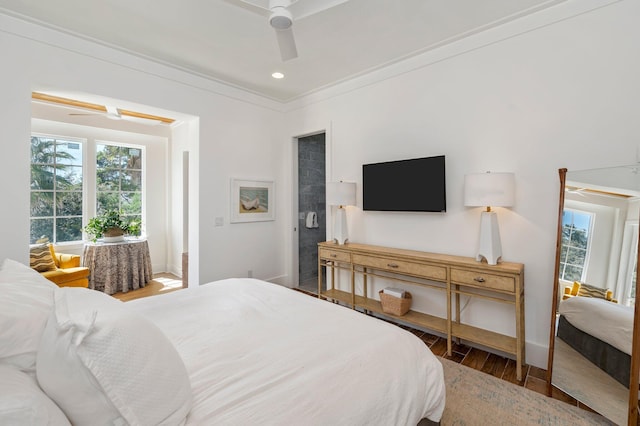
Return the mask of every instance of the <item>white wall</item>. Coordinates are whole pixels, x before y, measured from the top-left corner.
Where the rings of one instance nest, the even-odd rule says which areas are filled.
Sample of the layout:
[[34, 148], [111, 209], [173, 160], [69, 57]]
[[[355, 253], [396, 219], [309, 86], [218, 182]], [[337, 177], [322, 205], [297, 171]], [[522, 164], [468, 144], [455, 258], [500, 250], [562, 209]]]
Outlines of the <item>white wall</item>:
[[[640, 12], [639, 2], [624, 1], [593, 11], [577, 15], [576, 1], [552, 9], [541, 23], [539, 16], [519, 20], [490, 34], [485, 33], [422, 56], [423, 65], [376, 83], [366, 78], [342, 94], [315, 93], [291, 105], [287, 118], [290, 136], [306, 132], [320, 123], [332, 123], [332, 175], [327, 178], [358, 182], [358, 207], [349, 210], [350, 241], [461, 255], [474, 256], [477, 241], [480, 209], [464, 208], [462, 199], [464, 174], [489, 170], [516, 172], [517, 198], [513, 209], [498, 209], [505, 260], [525, 263], [527, 362], [545, 367], [549, 335], [559, 187], [558, 168], [583, 169], [628, 163], [635, 155], [640, 133], [640, 120], [636, 119], [639, 95], [640, 55], [636, 55], [640, 29], [636, 22]], [[446, 154], [447, 214], [362, 212], [361, 166], [365, 163]], [[496, 331], [512, 334], [515, 328], [511, 309], [474, 300], [468, 306], [463, 319]], [[426, 294], [415, 301], [416, 307], [443, 312], [442, 302]]]
[[172, 143], [170, 149], [169, 161], [170, 173], [169, 179], [170, 183], [169, 188], [172, 195], [171, 202], [167, 203], [167, 209], [170, 213], [169, 224], [169, 230], [170, 250], [168, 254], [168, 270], [175, 274], [182, 275], [182, 253], [187, 251], [188, 246], [185, 246], [184, 241], [188, 241], [188, 236], [182, 231], [186, 230], [184, 226], [185, 220], [188, 224], [188, 213], [186, 216], [184, 205], [186, 195], [184, 189], [185, 173], [183, 159], [184, 152], [188, 152], [188, 142], [189, 138], [188, 131], [189, 123], [181, 123], [172, 129]]
[[[0, 259], [8, 257], [27, 263], [28, 257], [29, 216], [29, 144], [31, 91], [93, 94], [143, 105], [149, 105], [168, 111], [178, 111], [196, 119], [197, 128], [189, 127], [185, 149], [191, 153], [189, 227], [190, 282], [195, 283], [244, 274], [249, 267], [257, 278], [268, 279], [284, 275], [284, 251], [277, 242], [283, 233], [283, 221], [279, 216], [276, 221], [242, 225], [229, 225], [229, 180], [232, 176], [272, 178], [279, 184], [283, 176], [279, 152], [284, 149], [276, 138], [276, 129], [281, 123], [281, 115], [273, 102], [227, 86], [144, 60], [58, 32], [0, 15], [0, 49], [3, 53], [3, 64], [0, 68], [0, 125], [3, 130], [0, 140], [3, 151], [3, 166], [0, 170], [0, 183], [5, 201], [0, 208], [0, 218], [5, 225], [0, 232]], [[225, 226], [213, 228], [213, 216], [223, 216]], [[162, 184], [170, 185], [171, 180], [162, 178]], [[276, 210], [286, 211], [279, 201]]]

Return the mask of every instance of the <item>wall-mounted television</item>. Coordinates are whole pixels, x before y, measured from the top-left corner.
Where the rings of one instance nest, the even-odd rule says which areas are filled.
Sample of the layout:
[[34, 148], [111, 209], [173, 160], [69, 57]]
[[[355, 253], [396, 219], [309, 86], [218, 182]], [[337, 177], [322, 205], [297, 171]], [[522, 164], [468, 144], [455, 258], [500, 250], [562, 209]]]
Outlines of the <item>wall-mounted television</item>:
[[363, 210], [368, 211], [440, 212], [446, 212], [445, 155], [437, 156], [368, 164], [363, 164]]

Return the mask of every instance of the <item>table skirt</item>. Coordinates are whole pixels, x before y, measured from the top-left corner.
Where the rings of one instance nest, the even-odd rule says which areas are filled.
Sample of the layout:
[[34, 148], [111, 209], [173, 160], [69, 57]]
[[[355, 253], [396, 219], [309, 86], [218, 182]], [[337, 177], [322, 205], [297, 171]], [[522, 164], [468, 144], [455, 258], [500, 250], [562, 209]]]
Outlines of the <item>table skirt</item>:
[[83, 256], [83, 264], [90, 269], [89, 288], [101, 291], [111, 295], [117, 292], [126, 292], [144, 287], [152, 278], [152, 270], [148, 244], [146, 240], [133, 240], [120, 243], [98, 243], [85, 245]]

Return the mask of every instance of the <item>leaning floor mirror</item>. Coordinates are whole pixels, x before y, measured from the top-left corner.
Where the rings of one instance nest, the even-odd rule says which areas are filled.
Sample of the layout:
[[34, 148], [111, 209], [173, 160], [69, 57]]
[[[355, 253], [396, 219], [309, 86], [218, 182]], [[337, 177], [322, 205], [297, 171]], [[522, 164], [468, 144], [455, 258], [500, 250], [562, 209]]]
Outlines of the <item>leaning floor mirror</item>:
[[640, 165], [634, 165], [578, 171], [559, 170], [560, 186], [555, 273], [552, 300], [548, 372], [548, 395], [560, 391], [619, 425], [636, 425], [638, 420], [639, 357], [639, 322], [636, 279], [638, 259], [640, 204]]

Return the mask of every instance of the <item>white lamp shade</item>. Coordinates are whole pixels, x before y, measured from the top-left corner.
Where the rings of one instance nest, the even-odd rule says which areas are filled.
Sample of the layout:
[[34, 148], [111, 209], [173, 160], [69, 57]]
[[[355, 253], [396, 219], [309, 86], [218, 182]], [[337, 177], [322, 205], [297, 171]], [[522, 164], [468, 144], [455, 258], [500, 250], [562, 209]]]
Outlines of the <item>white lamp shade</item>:
[[496, 173], [489, 172], [485, 173], [478, 173], [465, 175], [464, 188], [464, 205], [471, 207], [485, 206], [506, 207], [510, 207], [514, 205], [515, 197], [515, 178], [514, 173]]
[[345, 206], [356, 204], [356, 184], [348, 182], [328, 182], [326, 186], [326, 201], [328, 205]]

